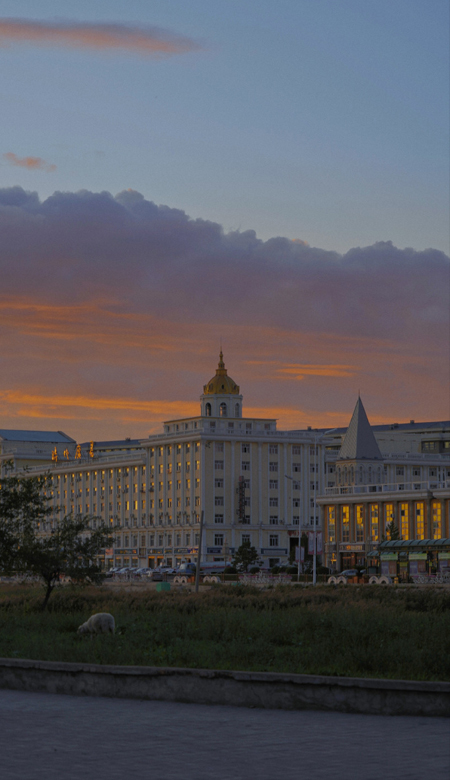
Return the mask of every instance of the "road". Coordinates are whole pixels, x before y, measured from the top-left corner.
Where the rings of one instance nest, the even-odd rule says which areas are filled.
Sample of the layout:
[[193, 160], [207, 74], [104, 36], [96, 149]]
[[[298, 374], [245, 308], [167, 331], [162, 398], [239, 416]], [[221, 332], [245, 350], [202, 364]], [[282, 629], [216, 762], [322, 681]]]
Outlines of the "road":
[[0, 780], [79, 780], [83, 779], [106, 780], [145, 778], [156, 780], [284, 780], [291, 778], [310, 780], [422, 780], [450, 780], [450, 719], [391, 717], [304, 711], [259, 710], [229, 707], [69, 696], [0, 690]]

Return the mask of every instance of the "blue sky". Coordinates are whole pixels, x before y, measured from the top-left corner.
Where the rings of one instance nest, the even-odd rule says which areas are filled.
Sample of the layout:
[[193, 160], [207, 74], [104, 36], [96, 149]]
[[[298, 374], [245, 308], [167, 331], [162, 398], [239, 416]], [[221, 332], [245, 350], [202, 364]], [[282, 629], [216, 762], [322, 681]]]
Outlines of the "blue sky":
[[[275, 236], [301, 239], [313, 246], [344, 252], [351, 248], [390, 240], [399, 247], [448, 249], [448, 3], [443, 0], [292, 0], [245, 2], [234, 0], [186, 0], [86, 2], [3, 0], [1, 16], [44, 21], [64, 20], [158, 26], [202, 44], [200, 49], [159, 59], [138, 54], [16, 43], [0, 47], [2, 122], [0, 133], [0, 186], [20, 185], [45, 197], [56, 191], [137, 189], [149, 200], [185, 210], [191, 217], [214, 220], [228, 230], [253, 229], [262, 240]], [[9, 164], [2, 156], [8, 152], [22, 158], [34, 155], [57, 167], [54, 171], [29, 170]]]

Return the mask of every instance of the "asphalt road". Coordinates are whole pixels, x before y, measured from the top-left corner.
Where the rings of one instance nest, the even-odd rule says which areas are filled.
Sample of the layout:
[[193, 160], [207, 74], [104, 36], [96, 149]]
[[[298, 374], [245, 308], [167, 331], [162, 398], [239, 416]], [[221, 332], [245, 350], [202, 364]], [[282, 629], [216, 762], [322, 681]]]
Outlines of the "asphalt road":
[[146, 778], [157, 780], [284, 780], [291, 777], [311, 780], [450, 780], [450, 719], [392, 717], [301, 711], [292, 712], [184, 704], [0, 691], [0, 780], [77, 780], [84, 778], [103, 780]]

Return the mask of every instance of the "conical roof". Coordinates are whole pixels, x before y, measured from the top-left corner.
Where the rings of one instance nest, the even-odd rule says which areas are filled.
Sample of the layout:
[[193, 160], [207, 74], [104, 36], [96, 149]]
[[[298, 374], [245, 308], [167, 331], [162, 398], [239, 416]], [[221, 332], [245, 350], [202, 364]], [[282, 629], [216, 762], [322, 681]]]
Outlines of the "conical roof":
[[338, 460], [383, 460], [382, 456], [369, 422], [361, 398], [359, 397], [338, 456]]

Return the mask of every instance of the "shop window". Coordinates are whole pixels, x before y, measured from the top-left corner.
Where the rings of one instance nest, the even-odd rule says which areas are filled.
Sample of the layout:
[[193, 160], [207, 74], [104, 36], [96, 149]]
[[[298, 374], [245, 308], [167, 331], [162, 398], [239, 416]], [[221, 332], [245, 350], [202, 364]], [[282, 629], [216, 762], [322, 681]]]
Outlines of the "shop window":
[[370, 525], [371, 541], [378, 541], [379, 537], [379, 509], [377, 504], [371, 504], [370, 507]]
[[442, 508], [440, 502], [432, 502], [432, 527], [433, 539], [442, 539]]
[[424, 506], [423, 502], [418, 502], [416, 505], [416, 539], [421, 540], [425, 538], [425, 531], [424, 510]]
[[356, 505], [356, 542], [364, 542], [364, 505]]
[[409, 508], [407, 503], [401, 503], [400, 506], [400, 521], [401, 528], [400, 528], [402, 540], [409, 540]]
[[349, 542], [350, 536], [350, 509], [348, 505], [342, 507], [342, 542]]

